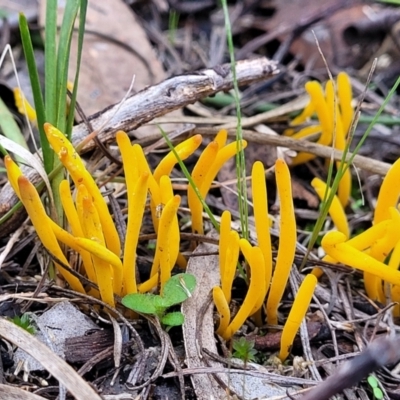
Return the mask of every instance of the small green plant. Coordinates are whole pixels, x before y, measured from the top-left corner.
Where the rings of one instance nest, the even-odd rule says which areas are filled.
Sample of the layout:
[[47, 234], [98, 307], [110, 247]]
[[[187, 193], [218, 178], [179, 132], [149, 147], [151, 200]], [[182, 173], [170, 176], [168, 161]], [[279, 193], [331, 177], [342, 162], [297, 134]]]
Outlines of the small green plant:
[[242, 360], [246, 364], [250, 361], [255, 361], [256, 359], [255, 357], [257, 353], [257, 351], [254, 347], [254, 341], [248, 340], [244, 337], [240, 337], [239, 339], [235, 339], [233, 342], [233, 350], [234, 348], [233, 356]]
[[382, 391], [379, 387], [379, 383], [377, 378], [373, 375], [369, 375], [367, 379], [367, 381], [373, 393], [373, 400], [382, 400], [384, 397], [384, 395]]
[[10, 320], [14, 323], [14, 324], [18, 326], [31, 334], [35, 334], [36, 330], [35, 326], [32, 323], [31, 316], [30, 318], [29, 314], [25, 313], [20, 316], [16, 316]]
[[122, 304], [128, 308], [140, 313], [153, 315], [158, 318], [163, 325], [167, 328], [167, 330], [174, 326], [178, 326], [182, 325], [184, 321], [184, 315], [180, 312], [167, 312], [167, 309], [173, 306], [181, 303], [190, 297], [196, 285], [196, 278], [192, 274], [182, 273], [173, 276], [165, 283], [162, 294], [158, 295], [147, 293], [135, 293], [126, 295], [122, 300]]

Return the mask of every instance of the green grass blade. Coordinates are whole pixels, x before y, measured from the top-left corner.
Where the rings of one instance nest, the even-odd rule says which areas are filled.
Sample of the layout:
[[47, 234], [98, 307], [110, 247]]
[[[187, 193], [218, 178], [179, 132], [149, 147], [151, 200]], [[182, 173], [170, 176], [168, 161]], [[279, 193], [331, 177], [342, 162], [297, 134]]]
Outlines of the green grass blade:
[[82, 56], [84, 35], [85, 33], [85, 27], [87, 8], [88, 3], [87, 0], [81, 0], [79, 16], [78, 44], [77, 51], [77, 60], [76, 71], [74, 81], [74, 85], [70, 102], [70, 110], [67, 121], [65, 133], [68, 138], [72, 137], [71, 136], [74, 119], [74, 112], [76, 103], [78, 88], [79, 77], [81, 60]]
[[75, 21], [79, 10], [80, 0], [71, 0], [66, 2], [63, 19], [60, 31], [59, 43], [57, 57], [57, 112], [56, 125], [58, 129], [65, 133], [66, 123], [66, 89], [68, 78], [68, 70], [72, 37]]
[[241, 222], [242, 236], [247, 239], [249, 238], [248, 217], [247, 187], [246, 174], [246, 168], [244, 151], [242, 142], [243, 138], [241, 119], [241, 113], [239, 91], [236, 75], [236, 66], [231, 27], [228, 8], [227, 4], [227, 0], [222, 0], [221, 2], [224, 14], [225, 26], [227, 41], [229, 50], [232, 74], [233, 78], [234, 96], [236, 108], [237, 121], [236, 138], [237, 144], [236, 165], [237, 179], [238, 197], [240, 220]]
[[25, 148], [28, 149], [28, 147], [19, 127], [14, 118], [12, 114], [2, 99], [0, 97], [0, 125], [2, 134]]
[[36, 112], [41, 145], [43, 153], [44, 166], [47, 173], [51, 172], [53, 165], [53, 160], [54, 156], [48, 142], [44, 131], [45, 115], [45, 110], [41, 88], [37, 69], [34, 54], [31, 38], [26, 17], [22, 14], [20, 14], [19, 23], [21, 35], [21, 39], [25, 57], [27, 63], [34, 100]]
[[57, 112], [57, 83], [57, 48], [56, 44], [57, 34], [57, 0], [47, 0], [46, 7], [45, 43], [45, 101], [46, 121], [54, 125], [56, 124]]

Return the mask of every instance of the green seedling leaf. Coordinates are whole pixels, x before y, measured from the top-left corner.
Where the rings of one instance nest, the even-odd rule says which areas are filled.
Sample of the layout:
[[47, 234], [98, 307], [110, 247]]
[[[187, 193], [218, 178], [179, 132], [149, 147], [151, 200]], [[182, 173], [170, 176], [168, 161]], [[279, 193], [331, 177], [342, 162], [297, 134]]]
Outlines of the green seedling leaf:
[[367, 379], [368, 384], [372, 387], [370, 388], [374, 388], [378, 387], [378, 382], [375, 376], [371, 375], [369, 375]]
[[159, 310], [157, 306], [157, 302], [160, 296], [148, 293], [144, 294], [138, 293], [132, 293], [134, 294], [129, 294], [122, 298], [122, 304], [126, 307], [140, 313], [157, 315], [159, 314]]
[[10, 320], [13, 322], [13, 323], [26, 331], [31, 334], [35, 334], [36, 330], [35, 326], [31, 323], [31, 319], [29, 315], [28, 314], [24, 314], [21, 316], [16, 316]]
[[373, 388], [373, 394], [375, 399], [378, 400], [382, 400], [384, 398], [382, 390], [380, 388], [376, 387], [377, 388]]
[[196, 279], [194, 275], [183, 273], [172, 276], [165, 284], [163, 291], [163, 297], [165, 306], [168, 307], [181, 303], [191, 296], [191, 294], [194, 290], [196, 285]]
[[184, 316], [181, 312], [177, 311], [179, 312], [174, 312], [168, 313], [161, 318], [161, 322], [162, 324], [170, 327], [175, 326], [181, 326], [184, 322]]
[[251, 361], [255, 361], [255, 355], [257, 354], [257, 350], [254, 349], [254, 341], [247, 340], [246, 338], [242, 337], [238, 339], [233, 341], [233, 347], [234, 351], [233, 356], [238, 358], [245, 362]]

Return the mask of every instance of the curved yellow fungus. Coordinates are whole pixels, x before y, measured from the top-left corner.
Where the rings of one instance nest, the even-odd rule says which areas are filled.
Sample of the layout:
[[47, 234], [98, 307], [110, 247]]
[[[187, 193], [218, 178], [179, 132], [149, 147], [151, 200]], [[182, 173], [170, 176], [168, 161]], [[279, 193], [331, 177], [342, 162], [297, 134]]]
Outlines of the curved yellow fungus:
[[[190, 138], [175, 146], [175, 151], [180, 159], [184, 160], [194, 153], [200, 145], [202, 141], [202, 136], [198, 134]], [[169, 176], [173, 168], [178, 161], [173, 151], [170, 151], [159, 163], [154, 172], [154, 178], [158, 183], [163, 175], [167, 175]]]
[[312, 125], [304, 128], [297, 132], [290, 135], [293, 139], [298, 139], [298, 140], [321, 132], [321, 128], [320, 125]]
[[15, 104], [17, 108], [19, 113], [27, 116], [30, 122], [35, 122], [36, 124], [37, 118], [36, 112], [35, 110], [28, 101], [25, 97], [22, 91], [18, 88], [14, 88], [13, 91]]
[[229, 305], [222, 290], [219, 286], [213, 287], [213, 300], [218, 312], [220, 318], [218, 327], [216, 331], [217, 335], [222, 335], [228, 327], [230, 320], [230, 312]]
[[131, 191], [127, 193], [128, 201], [128, 215], [124, 248], [123, 263], [123, 294], [137, 293], [136, 274], [136, 254], [138, 241], [146, 202], [148, 187], [148, 180], [149, 176], [148, 172], [143, 172], [139, 177]]
[[[42, 243], [46, 249], [63, 263], [68, 266], [69, 264], [60, 247], [53, 231], [48, 221], [48, 217], [43, 206], [38, 193], [33, 185], [26, 177], [20, 176], [18, 179], [18, 187], [22, 202]], [[56, 263], [59, 271], [66, 281], [68, 282], [72, 289], [81, 293], [85, 293], [84, 289], [79, 279], [66, 270], [62, 268]]]
[[239, 255], [239, 235], [236, 231], [232, 231], [229, 233], [228, 244], [224, 264], [223, 268], [221, 267], [223, 270], [223, 274], [221, 271], [221, 287], [224, 294], [227, 302], [230, 303], [232, 286], [236, 271]]
[[[333, 222], [337, 229], [345, 235], [347, 240], [349, 238], [350, 234], [349, 228], [346, 215], [342, 205], [339, 200], [338, 196], [334, 195], [333, 199], [328, 212], [331, 217]], [[314, 178], [311, 183], [321, 201], [325, 198], [329, 198], [332, 189], [328, 187], [325, 182], [318, 178]], [[326, 191], [327, 195], [325, 196]]]
[[[391, 217], [391, 221], [384, 235], [377, 238], [370, 248], [368, 254], [378, 261], [383, 262], [387, 257], [400, 239], [400, 233], [399, 229], [400, 223], [400, 214], [394, 207], [390, 207], [389, 210]], [[372, 299], [377, 299], [384, 305], [386, 301], [386, 297], [383, 290], [382, 280], [374, 275], [364, 272], [364, 283], [368, 296]]]
[[279, 357], [282, 362], [288, 357], [295, 337], [300, 326], [305, 316], [313, 295], [317, 283], [317, 279], [313, 274], [308, 274], [300, 286], [295, 298], [287, 319], [284, 325], [281, 338]]
[[290, 172], [284, 160], [278, 159], [275, 164], [277, 186], [280, 203], [280, 241], [275, 269], [272, 277], [272, 281], [266, 306], [267, 318], [267, 323], [275, 326], [278, 322], [277, 310], [285, 289], [294, 258], [297, 240], [296, 225], [292, 195]]
[[220, 150], [221, 149], [226, 145], [226, 144], [228, 133], [229, 132], [225, 129], [221, 129], [217, 134], [214, 140], [218, 145]]
[[[78, 237], [84, 237], [84, 233], [80, 223], [79, 218], [71, 193], [71, 189], [68, 180], [62, 180], [59, 187], [60, 196], [62, 204], [66, 217], [71, 229], [73, 236]], [[85, 271], [88, 277], [92, 282], [97, 283], [97, 279], [95, 271], [90, 253], [84, 250], [80, 249], [79, 253], [80, 253]], [[63, 239], [57, 238], [61, 241]], [[55, 228], [53, 225], [53, 231]], [[57, 237], [56, 230], [55, 232]]]
[[123, 131], [118, 131], [116, 134], [116, 139], [121, 155], [125, 178], [126, 188], [128, 193], [132, 193], [139, 177], [139, 172], [138, 163], [136, 159], [136, 154], [132, 146], [129, 138], [127, 134]]
[[305, 122], [313, 115], [315, 111], [315, 107], [313, 102], [309, 101], [308, 103], [301, 113], [291, 121], [290, 125], [293, 126], [299, 125]]
[[[79, 185], [77, 196], [77, 209], [86, 238], [96, 242], [105, 248], [105, 241], [99, 215], [97, 210], [93, 203], [92, 198], [85, 185]], [[113, 293], [120, 294], [122, 287], [122, 269], [113, 269], [109, 262], [103, 260], [91, 251], [91, 255], [96, 273], [98, 287], [102, 300], [108, 304], [114, 306], [114, 297]]]
[[342, 120], [343, 130], [346, 137], [349, 133], [349, 131], [354, 114], [352, 103], [352, 89], [350, 79], [348, 75], [344, 72], [340, 72], [337, 77], [337, 85], [338, 99]]
[[[316, 81], [306, 82], [305, 88], [307, 92], [310, 96], [310, 102], [312, 103], [320, 123], [321, 129], [321, 136], [316, 142], [323, 145], [328, 145], [332, 142], [333, 122], [333, 116], [328, 107], [323, 90], [320, 84]], [[293, 159], [292, 165], [298, 165], [314, 159], [315, 155], [308, 153], [302, 153], [297, 156]]]
[[[193, 181], [197, 188], [200, 188], [202, 182], [214, 160], [219, 150], [219, 146], [216, 140], [209, 143], [201, 154], [193, 169], [191, 176]], [[192, 232], [200, 234], [204, 234], [203, 225], [203, 216], [202, 218], [203, 207], [201, 202], [192, 186], [189, 183], [187, 192], [188, 198], [188, 205], [191, 212], [192, 226]]]
[[[172, 269], [176, 261], [176, 258], [179, 252], [179, 241], [171, 240], [171, 228], [173, 224], [180, 204], [181, 198], [179, 195], [175, 195], [172, 199], [170, 199], [163, 209], [160, 221], [156, 247], [156, 253], [155, 257], [157, 257], [157, 252], [160, 262], [160, 274], [161, 292], [162, 294], [163, 287], [166, 281], [170, 278]], [[176, 255], [174, 260], [171, 255]]]
[[260, 249], [256, 246], [251, 248], [250, 255], [250, 259], [247, 260], [250, 267], [250, 281], [247, 293], [243, 302], [239, 309], [239, 311], [226, 329], [221, 335], [225, 340], [229, 340], [238, 329], [242, 326], [244, 322], [250, 315], [254, 307], [259, 300], [260, 294], [263, 290], [265, 286], [264, 273], [264, 264], [263, 255]]
[[400, 272], [392, 269], [368, 255], [356, 249], [345, 242], [346, 238], [342, 233], [334, 231], [333, 232], [329, 232], [322, 238], [322, 246], [326, 253], [334, 259], [339, 262], [360, 270], [374, 275], [391, 284], [400, 284]]
[[[238, 142], [235, 141], [225, 146], [219, 150], [215, 159], [208, 171], [201, 184], [200, 193], [204, 199], [205, 198], [211, 186], [212, 182], [225, 162], [236, 154], [238, 147]], [[241, 144], [243, 149], [247, 147], [247, 143], [244, 139]]]
[[[252, 315], [262, 307], [263, 302], [265, 298], [266, 288], [265, 281], [265, 261], [263, 267], [256, 267], [260, 270], [262, 269], [264, 272], [263, 276], [257, 270], [257, 278], [264, 279], [264, 283], [262, 287], [260, 287], [258, 298], [249, 314]], [[254, 254], [253, 252], [253, 248], [248, 240], [241, 238], [239, 242], [240, 249], [243, 254], [249, 265], [253, 263], [255, 269], [257, 264], [252, 258]], [[255, 272], [252, 268], [251, 273]]]
[[264, 166], [260, 161], [256, 161], [253, 165], [252, 172], [252, 192], [254, 215], [256, 233], [258, 245], [263, 253], [265, 265], [265, 283], [266, 291], [264, 297], [268, 292], [272, 274], [272, 255], [271, 240], [269, 226], [270, 226], [268, 212], [268, 203], [266, 185]]
[[86, 169], [80, 157], [66, 137], [57, 128], [46, 122], [44, 125], [45, 132], [51, 146], [58, 156], [60, 160], [70, 174], [77, 188], [80, 184], [84, 184], [92, 197], [95, 206], [98, 211], [103, 231], [108, 248], [118, 256], [120, 256], [121, 248], [118, 233], [113, 221], [105, 200], [100, 191], [96, 183], [90, 174]]
[[379, 192], [375, 209], [373, 223], [375, 224], [390, 218], [389, 207], [396, 207], [399, 200], [400, 190], [400, 157], [390, 168], [382, 182]]
[[21, 170], [19, 167], [12, 159], [9, 155], [5, 155], [4, 160], [4, 164], [6, 168], [8, 180], [19, 199], [21, 199], [21, 197], [18, 184], [18, 178], [23, 175]]
[[228, 210], [224, 210], [221, 216], [220, 222], [219, 243], [219, 251], [218, 249], [219, 257], [220, 273], [222, 278], [224, 274], [225, 263], [228, 246], [229, 241], [229, 237], [231, 230], [231, 214]]

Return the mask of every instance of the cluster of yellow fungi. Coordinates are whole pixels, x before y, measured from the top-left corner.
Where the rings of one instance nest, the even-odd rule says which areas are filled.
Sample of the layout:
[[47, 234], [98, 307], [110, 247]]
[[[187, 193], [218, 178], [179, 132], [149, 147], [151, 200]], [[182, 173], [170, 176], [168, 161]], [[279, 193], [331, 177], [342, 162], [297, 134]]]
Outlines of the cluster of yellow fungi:
[[[124, 249], [102, 193], [72, 145], [61, 132], [50, 124], [45, 124], [45, 131], [51, 146], [68, 172], [75, 187], [73, 198], [69, 180], [62, 181], [59, 188], [63, 207], [70, 229], [64, 230], [48, 216], [35, 188], [8, 155], [5, 160], [9, 181], [26, 209], [42, 243], [54, 257], [60, 273], [73, 289], [82, 293], [86, 291], [78, 278], [59, 264], [69, 265], [59, 243], [65, 244], [80, 254], [82, 262], [81, 272], [97, 285], [98, 290], [90, 289], [89, 293], [114, 306], [114, 295], [122, 296], [130, 293], [147, 292], [160, 285], [161, 289], [170, 276], [173, 265], [186, 266], [186, 259], [179, 253], [180, 235], [177, 214], [181, 198], [174, 194], [169, 176], [179, 159], [184, 160], [194, 153], [203, 141], [200, 135], [193, 136], [178, 145], [164, 157], [152, 173], [141, 147], [132, 144], [125, 132], [118, 132], [116, 138], [121, 154], [127, 188], [128, 212]], [[262, 312], [264, 308], [268, 325], [278, 325], [278, 308], [286, 288], [295, 255], [297, 235], [289, 169], [284, 160], [278, 159], [275, 165], [276, 182], [280, 206], [279, 226], [280, 240], [276, 260], [273, 264], [264, 165], [258, 161], [254, 163], [252, 171], [252, 194], [257, 245], [253, 245], [231, 228], [231, 215], [227, 210], [222, 214], [220, 227], [219, 254], [221, 285], [213, 288], [213, 297], [220, 319], [217, 333], [228, 341], [238, 330], [249, 316], [259, 325], [263, 325]], [[363, 271], [366, 291], [370, 298], [385, 303], [389, 296], [393, 302], [400, 302], [400, 239], [398, 202], [400, 193], [400, 159], [391, 168], [383, 181], [377, 201], [372, 227], [352, 239], [344, 209], [349, 202], [351, 187], [351, 176], [349, 167], [342, 178], [329, 210], [330, 217], [337, 230], [328, 232], [321, 241], [326, 254], [324, 261], [345, 264]], [[340, 150], [345, 149], [353, 117], [352, 92], [349, 77], [344, 73], [339, 73], [336, 84], [328, 80], [324, 90], [318, 82], [309, 82], [304, 86], [311, 99], [301, 114], [292, 121], [292, 126], [300, 126], [316, 113], [318, 123], [304, 127], [297, 132], [292, 128], [284, 133], [298, 140], [318, 135], [317, 143], [331, 145]], [[225, 162], [237, 153], [238, 142], [227, 144], [227, 131], [221, 130], [202, 152], [191, 174], [195, 187], [188, 186], [187, 194], [192, 220], [192, 231], [203, 235], [203, 205], [200, 198], [205, 198], [218, 172]], [[321, 269], [316, 267], [303, 281], [296, 295], [281, 336], [280, 360], [285, 360], [289, 354], [294, 338], [309, 306]], [[141, 284], [136, 281], [136, 252], [143, 216], [148, 199], [157, 240], [155, 255], [149, 279]], [[248, 291], [236, 315], [232, 319], [230, 312], [231, 292], [240, 253], [247, 262]], [[322, 180], [315, 178], [311, 183], [320, 199], [324, 200], [331, 190]], [[291, 161], [294, 166], [315, 158], [312, 154], [300, 153]], [[35, 117], [34, 111], [18, 91], [15, 95], [21, 107]], [[400, 317], [400, 305], [394, 307], [394, 314]], [[247, 147], [244, 140], [240, 147]]]
[[[71, 288], [85, 294], [85, 289], [79, 279], [62, 265], [70, 266], [60, 246], [61, 242], [80, 254], [82, 262], [81, 271], [87, 278], [98, 286], [98, 290], [91, 289], [90, 294], [97, 296], [110, 305], [115, 306], [114, 295], [122, 296], [130, 293], [147, 292], [160, 285], [162, 291], [164, 283], [171, 277], [171, 271], [175, 264], [185, 267], [187, 261], [179, 254], [180, 236], [177, 214], [181, 199], [179, 195], [174, 195], [169, 175], [179, 159], [184, 160], [196, 151], [202, 141], [202, 137], [198, 134], [175, 146], [176, 155], [170, 151], [161, 161], [152, 174], [142, 149], [139, 145], [132, 145], [126, 133], [121, 131], [116, 134], [117, 143], [120, 149], [126, 182], [128, 205], [128, 216], [123, 248], [114, 222], [102, 193], [73, 146], [59, 130], [47, 123], [45, 127], [46, 136], [52, 148], [68, 172], [75, 187], [76, 194], [73, 198], [69, 181], [64, 179], [59, 186], [60, 196], [67, 221], [69, 225], [69, 230], [65, 230], [54, 222], [47, 214], [39, 195], [32, 183], [23, 175], [19, 167], [9, 156], [4, 157], [9, 181], [23, 204], [45, 248], [54, 256], [56, 266]], [[226, 145], [227, 131], [221, 131], [201, 155], [193, 171], [194, 179], [202, 194], [206, 195], [219, 169], [228, 159], [236, 154], [237, 142]], [[155, 231], [157, 235], [156, 249], [150, 277], [147, 281], [140, 284], [136, 281], [136, 251], [144, 212], [148, 196]], [[193, 198], [192, 188], [188, 188], [188, 195], [191, 199], [190, 205], [193, 216], [202, 222], [202, 207], [200, 202]], [[243, 140], [242, 147], [247, 145]], [[193, 227], [197, 232], [202, 230]]]
[[[289, 168], [283, 159], [277, 159], [275, 166], [276, 180], [280, 205], [280, 218], [279, 227], [281, 239], [274, 269], [273, 265], [270, 234], [269, 229], [270, 223], [269, 218], [264, 166], [258, 161], [254, 163], [252, 171], [252, 191], [254, 215], [258, 246], [252, 246], [248, 240], [239, 237], [238, 232], [230, 230], [231, 216], [228, 210], [224, 212], [221, 219], [219, 252], [221, 285], [213, 288], [213, 298], [220, 317], [217, 333], [227, 340], [240, 328], [248, 317], [253, 316], [257, 325], [262, 325], [261, 312], [265, 302], [267, 323], [271, 325], [278, 325], [278, 307], [283, 296], [294, 259], [297, 239], [296, 226]], [[291, 312], [283, 329], [279, 356], [283, 361], [288, 355], [296, 334], [309, 306], [317, 280], [314, 275], [308, 274], [304, 280], [295, 298]], [[232, 286], [240, 251], [249, 265], [249, 284], [246, 296], [237, 313], [232, 320], [229, 307]]]

